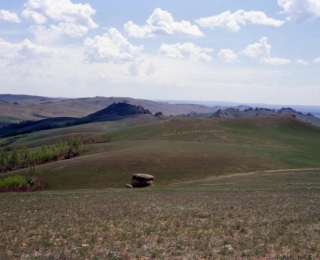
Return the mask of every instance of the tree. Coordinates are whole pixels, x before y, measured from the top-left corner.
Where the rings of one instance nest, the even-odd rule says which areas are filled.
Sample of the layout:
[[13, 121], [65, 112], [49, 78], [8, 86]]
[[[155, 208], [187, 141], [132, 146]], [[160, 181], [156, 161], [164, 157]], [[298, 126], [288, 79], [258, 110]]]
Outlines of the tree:
[[9, 159], [9, 157], [7, 151], [3, 150], [1, 153], [0, 158], [0, 165], [2, 169], [2, 171], [4, 174], [7, 170]]
[[82, 141], [78, 138], [71, 137], [68, 142], [69, 148], [69, 152], [70, 152], [74, 150], [78, 151], [80, 146], [81, 144], [82, 146]]
[[27, 171], [27, 180], [28, 184], [33, 185], [38, 181], [41, 175], [42, 171], [36, 169], [36, 166], [33, 165], [29, 167]]
[[11, 168], [11, 169], [15, 169], [19, 166], [20, 162], [20, 158], [18, 149], [15, 148], [11, 153], [11, 156], [9, 160], [9, 164]]
[[30, 164], [31, 154], [29, 150], [26, 146], [23, 146], [20, 150], [20, 156], [21, 162], [21, 166], [24, 167], [28, 166]]

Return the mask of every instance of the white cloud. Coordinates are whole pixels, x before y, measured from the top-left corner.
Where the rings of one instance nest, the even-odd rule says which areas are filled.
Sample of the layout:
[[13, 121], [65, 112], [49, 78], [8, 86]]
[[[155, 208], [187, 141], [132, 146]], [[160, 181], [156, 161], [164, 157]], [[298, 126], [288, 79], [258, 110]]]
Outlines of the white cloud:
[[278, 0], [278, 5], [282, 7], [284, 9], [283, 13], [287, 15], [287, 20], [299, 23], [301, 23], [317, 17], [320, 17], [320, 1], [318, 0]]
[[207, 52], [211, 52], [214, 50], [206, 48], [202, 48], [198, 46], [196, 46], [192, 43], [190, 42], [188, 43], [181, 44], [181, 43], [171, 45], [163, 43], [158, 51], [158, 53], [162, 56], [173, 58], [192, 60], [196, 60], [208, 62], [212, 60], [212, 57], [206, 54]]
[[252, 11], [246, 12], [243, 10], [239, 10], [234, 13], [227, 11], [218, 15], [205, 18], [201, 18], [195, 21], [201, 26], [204, 27], [210, 27], [212, 30], [216, 27], [222, 27], [227, 28], [234, 32], [240, 31], [240, 25], [246, 25], [246, 22], [249, 22], [253, 24], [260, 25], [267, 25], [277, 27], [281, 26], [285, 21], [276, 20], [272, 18], [268, 18], [265, 13], [257, 11]]
[[287, 59], [279, 58], [275, 57], [271, 57], [270, 53], [272, 46], [267, 43], [267, 39], [268, 38], [264, 37], [260, 39], [259, 43], [255, 43], [247, 46], [241, 53], [249, 57], [258, 59], [260, 62], [273, 65], [283, 65], [291, 63], [291, 61]]
[[53, 50], [49, 48], [44, 46], [38, 45], [32, 43], [27, 39], [18, 44], [14, 44], [6, 41], [0, 38], [0, 57], [8, 61], [20, 60], [33, 60], [38, 58], [51, 56], [55, 53], [54, 52]]
[[88, 28], [84, 26], [67, 23], [62, 23], [62, 22], [57, 25], [51, 25], [48, 27], [42, 26], [44, 25], [39, 25], [31, 26], [30, 29], [34, 34], [37, 42], [41, 43], [42, 44], [49, 44], [57, 40], [62, 36], [79, 37], [80, 37], [87, 33], [88, 29]]
[[106, 33], [101, 36], [96, 36], [92, 39], [87, 37], [84, 41], [85, 51], [85, 58], [90, 62], [106, 62], [123, 63], [129, 61], [138, 61], [144, 46], [135, 46], [130, 43], [116, 28], [112, 28], [108, 30], [108, 33]]
[[308, 62], [307, 62], [303, 60], [300, 59], [295, 62], [295, 63], [301, 65], [308, 65]]
[[155, 73], [156, 69], [156, 65], [155, 67], [154, 63], [150, 63], [148, 67], [145, 72], [145, 74], [149, 76]]
[[47, 22], [47, 18], [43, 15], [40, 13], [34, 11], [28, 10], [24, 10], [22, 14], [24, 18], [25, 18], [33, 22], [34, 23], [39, 24], [43, 24]]
[[267, 64], [276, 65], [283, 65], [290, 64], [291, 62], [290, 60], [282, 58], [278, 58], [274, 57], [275, 58], [267, 57], [269, 58], [264, 58], [259, 61]]
[[[91, 17], [95, 14], [95, 10], [91, 8], [90, 4], [74, 4], [69, 0], [29, 0], [24, 6], [25, 8], [22, 13], [22, 16], [27, 19], [38, 25], [42, 25], [43, 26], [36, 26], [32, 27], [34, 32], [38, 34], [49, 34], [53, 33], [57, 35], [68, 35], [72, 37], [78, 37], [82, 36], [87, 33], [90, 28], [96, 28], [99, 26], [95, 23], [94, 23]], [[43, 25], [47, 23], [51, 23], [48, 28]]]
[[234, 63], [236, 62], [238, 57], [232, 50], [228, 49], [221, 49], [218, 54], [219, 58], [224, 60], [227, 63]]
[[320, 64], [320, 56], [319, 58], [315, 58], [313, 61], [313, 63]]
[[128, 70], [131, 75], [131, 76], [136, 77], [140, 74], [139, 73], [140, 63], [133, 63], [133, 64], [129, 66]]
[[196, 25], [193, 25], [188, 21], [175, 22], [172, 16], [169, 12], [161, 10], [162, 9], [158, 8], [154, 10], [154, 11], [146, 22], [146, 25], [142, 26], [137, 25], [130, 21], [124, 25], [124, 29], [128, 32], [129, 37], [135, 37], [139, 38], [159, 36], [165, 35], [186, 36], [199, 37], [203, 36], [203, 34]]
[[249, 57], [254, 58], [260, 59], [271, 56], [270, 55], [271, 45], [270, 46], [267, 42], [267, 38], [265, 37], [264, 37], [258, 42], [260, 43], [255, 43], [247, 46], [241, 53], [242, 53]]
[[34, 44], [30, 40], [26, 39], [19, 43], [12, 43], [0, 38], [0, 67], [4, 73], [8, 73], [9, 71], [13, 71], [17, 75], [24, 75], [24, 69], [28, 70], [29, 66], [35, 66], [39, 67], [46, 66], [51, 59], [55, 57], [59, 57], [61, 52], [60, 53], [53, 49], [49, 48], [45, 46]]
[[9, 12], [10, 11], [4, 10], [0, 10], [0, 20], [4, 20], [10, 22], [16, 23], [20, 23], [21, 22], [18, 16], [17, 15], [17, 14]]

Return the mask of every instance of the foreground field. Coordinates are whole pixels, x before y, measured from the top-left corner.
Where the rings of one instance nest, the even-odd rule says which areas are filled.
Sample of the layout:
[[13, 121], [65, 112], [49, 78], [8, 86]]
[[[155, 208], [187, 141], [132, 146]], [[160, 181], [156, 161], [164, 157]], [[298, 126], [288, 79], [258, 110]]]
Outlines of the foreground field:
[[320, 170], [312, 170], [265, 172], [223, 176], [199, 182], [191, 182], [182, 184], [130, 190], [120, 189], [57, 191], [26, 194], [21, 193], [0, 195], [0, 220], [1, 224], [0, 259], [320, 259], [320, 246], [318, 242], [320, 238]]

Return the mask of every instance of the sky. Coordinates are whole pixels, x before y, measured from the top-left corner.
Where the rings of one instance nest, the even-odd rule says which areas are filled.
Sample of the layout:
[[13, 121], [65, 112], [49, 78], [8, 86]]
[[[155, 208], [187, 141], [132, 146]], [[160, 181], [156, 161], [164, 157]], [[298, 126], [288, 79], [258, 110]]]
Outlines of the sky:
[[299, 105], [320, 105], [320, 0], [199, 0], [195, 1], [175, 0], [137, 0], [133, 1], [121, 0], [116, 1], [102, 0], [0, 0], [0, 94], [23, 94], [53, 97], [84, 97], [103, 96], [128, 97], [155, 100], [229, 101], [243, 103], [255, 103]]

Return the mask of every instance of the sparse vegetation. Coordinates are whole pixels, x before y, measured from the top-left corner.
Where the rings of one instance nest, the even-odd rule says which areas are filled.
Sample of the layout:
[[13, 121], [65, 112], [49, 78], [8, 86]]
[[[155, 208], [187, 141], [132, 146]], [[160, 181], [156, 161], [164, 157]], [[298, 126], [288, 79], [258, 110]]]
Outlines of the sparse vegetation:
[[228, 176], [203, 182], [149, 188], [142, 190], [128, 190], [124, 189], [51, 192], [46, 192], [27, 194], [0, 194], [1, 222], [0, 230], [1, 234], [0, 255], [3, 259], [139, 259], [312, 259], [320, 258], [319, 235], [320, 179], [318, 171], [296, 171], [246, 175], [240, 176]]

